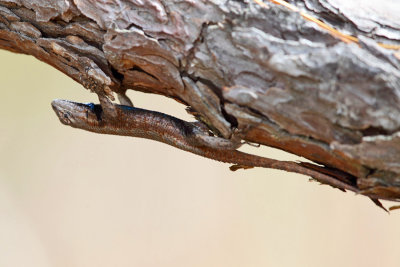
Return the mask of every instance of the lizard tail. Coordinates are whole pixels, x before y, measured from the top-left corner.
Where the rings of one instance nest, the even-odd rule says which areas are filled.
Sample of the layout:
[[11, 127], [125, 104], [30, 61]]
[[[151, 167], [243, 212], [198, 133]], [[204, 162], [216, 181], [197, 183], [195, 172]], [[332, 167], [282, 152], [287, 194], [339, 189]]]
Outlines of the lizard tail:
[[[235, 150], [227, 150], [209, 149], [213, 151], [204, 151], [205, 153], [203, 156], [223, 162], [230, 163], [244, 167], [259, 167], [283, 170], [288, 172], [292, 172], [301, 174], [312, 177], [314, 179], [324, 184], [330, 185], [336, 188], [359, 192], [359, 190], [352, 181], [341, 173], [336, 173], [328, 168], [322, 167], [311, 163], [287, 161], [282, 161], [258, 156]], [[206, 155], [210, 152], [210, 156]]]

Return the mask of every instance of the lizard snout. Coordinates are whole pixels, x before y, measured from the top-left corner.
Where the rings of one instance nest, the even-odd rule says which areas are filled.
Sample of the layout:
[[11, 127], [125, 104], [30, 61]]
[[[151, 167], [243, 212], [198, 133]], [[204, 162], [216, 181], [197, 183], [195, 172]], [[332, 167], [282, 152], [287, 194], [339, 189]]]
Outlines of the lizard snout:
[[53, 109], [61, 122], [64, 124], [69, 125], [72, 123], [71, 119], [71, 112], [73, 109], [73, 103], [70, 102], [65, 100], [55, 99], [57, 100], [53, 100], [51, 104]]

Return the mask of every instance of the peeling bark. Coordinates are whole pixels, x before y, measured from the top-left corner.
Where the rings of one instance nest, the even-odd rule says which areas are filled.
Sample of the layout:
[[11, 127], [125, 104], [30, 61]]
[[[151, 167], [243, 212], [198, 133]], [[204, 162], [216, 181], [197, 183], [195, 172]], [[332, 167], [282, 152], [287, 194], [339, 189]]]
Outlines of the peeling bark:
[[[77, 0], [34, 1], [16, 0], [0, 0], [0, 48], [19, 53], [29, 54], [53, 66], [100, 96], [106, 96], [113, 100], [115, 94], [122, 96], [129, 89], [164, 95], [187, 104], [196, 117], [206, 123], [215, 134], [228, 138], [239, 132], [245, 140], [282, 149], [304, 157], [353, 177], [362, 193], [376, 198], [400, 200], [400, 56], [399, 52], [400, 42], [400, 5], [397, 1], [358, 3], [340, 0], [313, 0], [291, 1], [302, 12], [294, 11], [268, 0], [262, 5], [256, 1], [193, 1]], [[307, 19], [303, 11], [342, 33], [349, 36], [348, 40]]]

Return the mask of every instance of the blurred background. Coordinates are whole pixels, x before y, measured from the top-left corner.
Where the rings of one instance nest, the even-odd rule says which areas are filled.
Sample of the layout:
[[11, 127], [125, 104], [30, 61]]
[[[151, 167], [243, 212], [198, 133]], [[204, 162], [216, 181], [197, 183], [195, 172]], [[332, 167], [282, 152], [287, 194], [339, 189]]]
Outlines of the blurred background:
[[[228, 165], [190, 154], [157, 142], [142, 139], [94, 134], [62, 125], [51, 109], [50, 102], [56, 98], [86, 102], [97, 101], [96, 96], [58, 71], [31, 57], [0, 51], [0, 83], [1, 87], [0, 124], [0, 266], [175, 266], [387, 266], [400, 266], [400, 211], [394, 211], [389, 215], [374, 205], [368, 198], [347, 193], [311, 181], [305, 176], [261, 168], [231, 172]], [[164, 97], [130, 92], [130, 96], [138, 107], [160, 111], [190, 120], [182, 105]], [[245, 151], [279, 159], [299, 159], [294, 156], [273, 149], [245, 147]], [[396, 204], [384, 202], [387, 207]]]

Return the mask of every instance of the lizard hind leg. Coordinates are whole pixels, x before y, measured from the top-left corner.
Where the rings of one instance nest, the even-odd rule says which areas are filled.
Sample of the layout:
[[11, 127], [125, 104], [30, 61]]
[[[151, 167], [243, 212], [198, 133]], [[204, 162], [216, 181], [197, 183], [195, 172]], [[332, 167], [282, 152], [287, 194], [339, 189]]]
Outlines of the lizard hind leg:
[[221, 137], [213, 136], [210, 135], [205, 132], [199, 130], [195, 132], [194, 137], [198, 144], [215, 149], [231, 150], [235, 150], [241, 146], [242, 145], [241, 140], [231, 139], [226, 139]]
[[229, 139], [213, 135], [211, 131], [207, 127], [204, 123], [197, 121], [189, 123], [193, 126], [193, 136], [196, 142], [200, 145], [215, 149], [234, 150], [238, 149], [242, 144], [240, 135], [233, 134], [231, 139]]

